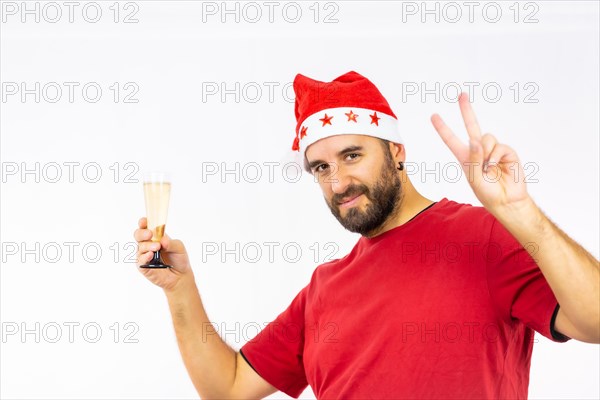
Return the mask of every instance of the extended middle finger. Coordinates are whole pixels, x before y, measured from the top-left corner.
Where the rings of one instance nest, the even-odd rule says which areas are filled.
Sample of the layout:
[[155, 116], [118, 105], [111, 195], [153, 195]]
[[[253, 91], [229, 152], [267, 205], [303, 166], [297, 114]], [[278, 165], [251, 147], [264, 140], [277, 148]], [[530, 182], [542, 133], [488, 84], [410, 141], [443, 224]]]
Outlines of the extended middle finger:
[[497, 140], [492, 134], [488, 133], [487, 133], [482, 136], [481, 143], [483, 149], [484, 159], [485, 161], [489, 155], [497, 144]]
[[465, 126], [470, 139], [475, 140], [481, 140], [481, 130], [478, 123], [474, 112], [468, 97], [467, 93], [462, 93], [459, 97], [459, 105]]

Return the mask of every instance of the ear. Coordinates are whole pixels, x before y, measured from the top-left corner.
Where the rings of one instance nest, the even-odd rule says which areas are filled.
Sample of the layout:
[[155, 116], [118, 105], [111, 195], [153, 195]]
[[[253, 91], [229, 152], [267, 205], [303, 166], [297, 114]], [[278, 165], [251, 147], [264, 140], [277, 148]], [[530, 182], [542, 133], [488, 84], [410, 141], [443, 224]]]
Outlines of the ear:
[[404, 145], [390, 141], [389, 144], [391, 154], [395, 161], [405, 161], [406, 158], [405, 149]]

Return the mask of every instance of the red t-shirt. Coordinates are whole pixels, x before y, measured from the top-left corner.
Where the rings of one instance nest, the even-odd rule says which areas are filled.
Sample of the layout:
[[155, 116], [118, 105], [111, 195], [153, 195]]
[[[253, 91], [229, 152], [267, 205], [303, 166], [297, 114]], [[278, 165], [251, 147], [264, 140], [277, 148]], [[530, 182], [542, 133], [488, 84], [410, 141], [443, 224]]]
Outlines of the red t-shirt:
[[309, 383], [318, 399], [451, 398], [527, 398], [530, 364], [535, 330], [551, 340], [562, 342], [570, 339], [550, 329], [559, 308], [556, 299], [532, 257], [496, 219], [483, 208], [454, 202], [444, 198], [402, 225], [372, 238], [361, 237], [348, 255], [317, 267], [308, 285], [300, 291], [286, 310], [241, 348], [243, 356], [264, 379], [281, 391], [297, 398]]

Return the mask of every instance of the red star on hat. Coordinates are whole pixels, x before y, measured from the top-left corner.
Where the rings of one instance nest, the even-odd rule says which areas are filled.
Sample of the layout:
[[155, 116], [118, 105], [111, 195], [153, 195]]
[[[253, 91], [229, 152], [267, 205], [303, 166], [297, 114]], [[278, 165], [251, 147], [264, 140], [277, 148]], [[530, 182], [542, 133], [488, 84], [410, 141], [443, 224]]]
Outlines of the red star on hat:
[[324, 118], [318, 119], [323, 122], [323, 125], [321, 126], [325, 126], [327, 124], [332, 125], [331, 122], [331, 118], [332, 120], [333, 116], [327, 116], [327, 114], [326, 112]]
[[350, 112], [344, 114], [348, 117], [348, 121], [352, 121], [356, 123], [357, 123], [357, 119], [355, 119], [359, 116], [356, 114], [355, 115], [351, 109]]
[[375, 123], [378, 127], [378, 122], [381, 118], [380, 119], [377, 115], [377, 111], [376, 113], [375, 111], [373, 115], [370, 115], [371, 119], [371, 124]]
[[302, 126], [304, 127], [301, 128], [300, 137], [301, 139], [305, 137], [307, 134], [307, 127]]

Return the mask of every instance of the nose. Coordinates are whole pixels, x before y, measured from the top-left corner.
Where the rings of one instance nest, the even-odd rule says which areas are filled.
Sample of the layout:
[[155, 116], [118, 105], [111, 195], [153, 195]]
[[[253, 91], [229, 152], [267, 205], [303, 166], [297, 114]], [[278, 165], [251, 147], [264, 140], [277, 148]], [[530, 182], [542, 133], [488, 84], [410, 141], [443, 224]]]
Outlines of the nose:
[[343, 171], [343, 168], [339, 168], [328, 178], [331, 185], [332, 191], [337, 194], [341, 194], [345, 192], [351, 183], [351, 176]]

